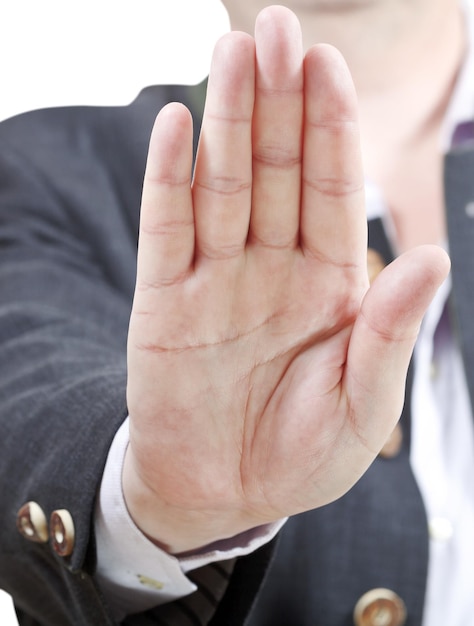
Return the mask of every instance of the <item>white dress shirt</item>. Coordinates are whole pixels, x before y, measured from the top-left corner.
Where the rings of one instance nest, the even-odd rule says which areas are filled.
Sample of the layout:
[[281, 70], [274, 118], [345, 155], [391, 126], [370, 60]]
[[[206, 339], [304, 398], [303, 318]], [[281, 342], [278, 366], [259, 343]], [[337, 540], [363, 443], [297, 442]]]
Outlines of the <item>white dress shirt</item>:
[[[415, 351], [415, 372], [412, 394], [412, 418], [411, 463], [426, 507], [430, 539], [430, 554], [423, 626], [467, 626], [474, 623], [474, 426], [460, 352], [452, 333], [446, 304], [450, 289], [449, 278], [437, 294], [425, 317]], [[128, 514], [123, 498], [121, 487], [122, 464], [128, 440], [128, 421], [118, 432], [112, 445], [104, 473], [95, 522], [98, 551], [98, 574], [107, 596], [118, 615], [140, 611], [191, 593], [196, 587], [186, 576], [186, 572], [212, 561], [250, 553], [275, 536], [283, 522], [243, 534], [221, 545], [220, 549], [184, 560], [178, 560], [159, 549], [140, 533]], [[441, 139], [442, 150], [447, 151], [455, 127], [461, 122], [474, 119], [474, 52], [470, 46], [447, 113]], [[367, 205], [368, 217], [380, 216], [389, 222], [388, 213], [379, 190], [367, 184]], [[474, 13], [470, 2], [465, 2], [466, 24], [469, 42], [474, 42]]]
[[128, 418], [117, 433], [110, 449], [104, 473], [96, 510], [95, 525], [98, 565], [97, 574], [104, 592], [117, 618], [129, 613], [142, 611], [189, 594], [196, 590], [196, 585], [187, 578], [185, 573], [209, 563], [249, 554], [275, 537], [286, 520], [254, 529], [233, 538], [213, 545], [211, 550], [183, 559], [178, 559], [161, 550], [141, 533], [129, 515], [123, 498], [121, 477], [124, 457], [129, 439], [129, 423]]

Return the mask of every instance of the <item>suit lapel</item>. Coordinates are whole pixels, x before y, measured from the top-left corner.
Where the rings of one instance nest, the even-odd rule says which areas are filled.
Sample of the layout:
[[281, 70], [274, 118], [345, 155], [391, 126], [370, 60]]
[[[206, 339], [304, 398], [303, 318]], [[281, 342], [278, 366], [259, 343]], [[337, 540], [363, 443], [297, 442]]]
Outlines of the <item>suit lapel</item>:
[[445, 193], [449, 246], [452, 265], [452, 288], [451, 304], [453, 315], [454, 331], [458, 336], [463, 357], [471, 403], [474, 407], [474, 320], [473, 316], [474, 308], [474, 142], [470, 143], [450, 151], [445, 158]]

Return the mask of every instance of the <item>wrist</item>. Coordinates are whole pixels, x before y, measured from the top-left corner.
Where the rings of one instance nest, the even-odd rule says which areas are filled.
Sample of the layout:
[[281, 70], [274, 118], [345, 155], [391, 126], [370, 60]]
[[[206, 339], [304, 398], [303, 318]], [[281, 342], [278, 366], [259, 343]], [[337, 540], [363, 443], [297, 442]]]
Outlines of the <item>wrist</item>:
[[211, 544], [233, 537], [268, 522], [270, 520], [254, 520], [238, 511], [228, 511], [219, 504], [197, 510], [188, 508], [164, 501], [155, 490], [149, 487], [140, 477], [130, 445], [125, 455], [122, 477], [122, 486], [125, 504], [134, 523], [145, 536], [162, 550], [177, 556], [190, 556], [194, 553], [205, 551]]

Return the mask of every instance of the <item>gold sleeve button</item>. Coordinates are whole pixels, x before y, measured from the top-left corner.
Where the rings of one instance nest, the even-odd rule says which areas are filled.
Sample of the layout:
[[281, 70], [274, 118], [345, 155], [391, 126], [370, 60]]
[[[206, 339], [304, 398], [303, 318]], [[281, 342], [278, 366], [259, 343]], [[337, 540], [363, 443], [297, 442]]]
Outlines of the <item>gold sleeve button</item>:
[[403, 439], [403, 431], [401, 426], [398, 422], [394, 429], [379, 453], [379, 456], [386, 459], [395, 458], [400, 452], [402, 447]]
[[378, 588], [369, 591], [362, 596], [357, 603], [354, 610], [354, 622], [355, 626], [405, 626], [407, 613], [405, 605], [402, 599], [394, 592], [388, 589]]
[[24, 504], [19, 510], [17, 514], [16, 523], [18, 531], [27, 539], [30, 541], [38, 543], [44, 543], [48, 541], [48, 525], [46, 517], [41, 507], [35, 501], [31, 501]]
[[53, 511], [50, 520], [50, 535], [54, 551], [60, 556], [65, 557], [70, 555], [73, 551], [75, 540], [75, 532], [74, 525], [71, 514], [65, 509]]
[[368, 248], [367, 253], [367, 270], [370, 283], [372, 283], [378, 275], [384, 268], [386, 264], [381, 254], [372, 248]]

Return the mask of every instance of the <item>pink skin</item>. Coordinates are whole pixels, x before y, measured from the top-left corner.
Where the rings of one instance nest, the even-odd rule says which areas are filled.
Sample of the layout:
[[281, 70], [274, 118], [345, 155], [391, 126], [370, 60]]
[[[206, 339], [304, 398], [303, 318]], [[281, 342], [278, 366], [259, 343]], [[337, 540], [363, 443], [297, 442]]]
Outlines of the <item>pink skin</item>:
[[281, 517], [323, 505], [347, 491], [365, 471], [394, 428], [401, 409], [407, 367], [423, 313], [450, 268], [446, 254], [434, 246], [415, 248], [383, 271], [369, 290], [366, 265], [366, 222], [355, 91], [342, 56], [331, 46], [317, 45], [304, 55], [299, 24], [293, 13], [282, 7], [269, 7], [257, 19], [255, 37], [235, 32], [224, 36], [216, 45], [194, 181], [190, 181], [192, 134], [190, 114], [179, 104], [171, 104], [159, 113], [152, 136], [143, 193], [137, 284], [130, 327], [128, 398], [132, 433], [123, 475], [124, 493], [131, 515], [143, 532], [172, 553], [187, 551]]

